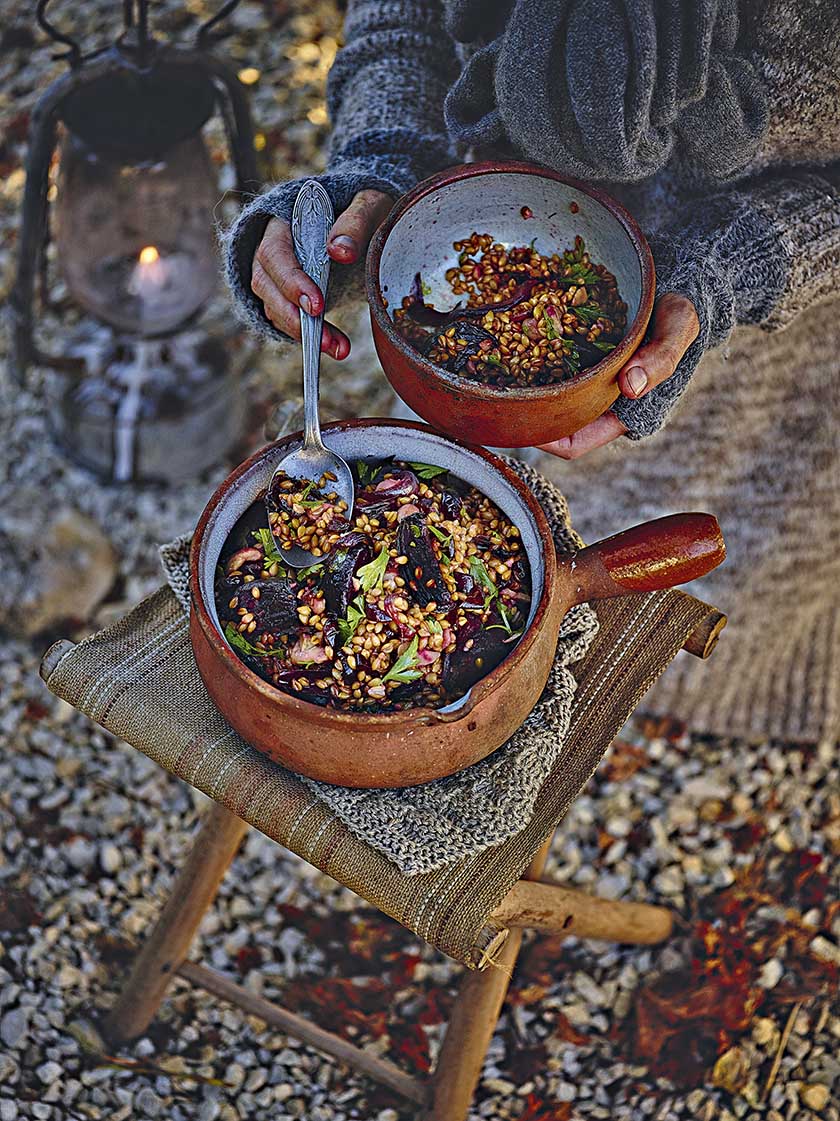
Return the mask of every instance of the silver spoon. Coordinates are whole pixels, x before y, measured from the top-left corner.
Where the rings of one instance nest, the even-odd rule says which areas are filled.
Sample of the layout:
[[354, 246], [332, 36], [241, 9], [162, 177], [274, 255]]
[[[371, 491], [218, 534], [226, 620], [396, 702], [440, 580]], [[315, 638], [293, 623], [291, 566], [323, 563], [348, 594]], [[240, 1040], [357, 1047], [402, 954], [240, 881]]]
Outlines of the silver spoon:
[[[343, 517], [351, 519], [354, 501], [354, 481], [350, 467], [344, 459], [326, 447], [322, 439], [319, 420], [319, 391], [320, 351], [324, 314], [313, 316], [300, 309], [303, 363], [304, 441], [301, 447], [285, 456], [276, 468], [267, 493], [271, 493], [278, 473], [294, 479], [318, 482], [324, 474], [329, 472], [336, 476], [329, 489], [348, 505]], [[316, 180], [309, 180], [301, 187], [294, 205], [291, 228], [295, 252], [301, 267], [319, 287], [326, 302], [330, 263], [326, 248], [327, 237], [335, 219], [330, 197]], [[304, 568], [322, 562], [326, 557], [316, 557], [299, 546], [281, 550], [284, 562], [292, 568]]]

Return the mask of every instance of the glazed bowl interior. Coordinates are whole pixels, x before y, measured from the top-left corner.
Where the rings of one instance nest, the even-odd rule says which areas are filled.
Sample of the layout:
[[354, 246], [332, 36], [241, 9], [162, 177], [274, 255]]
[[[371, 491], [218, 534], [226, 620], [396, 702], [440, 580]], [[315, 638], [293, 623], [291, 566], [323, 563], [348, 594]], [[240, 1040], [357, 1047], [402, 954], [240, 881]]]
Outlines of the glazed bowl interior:
[[[420, 427], [405, 427], [393, 424], [362, 423], [357, 426], [351, 423], [324, 429], [327, 445], [346, 459], [384, 459], [394, 456], [400, 459], [446, 467], [454, 476], [475, 487], [492, 500], [519, 530], [530, 568], [532, 593], [527, 626], [531, 624], [543, 594], [545, 581], [545, 564], [540, 530], [535, 516], [524, 499], [494, 466], [475, 451], [452, 442]], [[279, 461], [302, 442], [296, 439], [271, 446], [256, 456], [234, 480], [223, 501], [216, 504], [207, 523], [198, 557], [198, 580], [202, 599], [220, 636], [224, 639], [215, 603], [214, 590], [215, 571], [223, 546], [237, 521], [265, 490]], [[463, 703], [461, 699], [448, 709]]]
[[[533, 243], [538, 252], [549, 255], [572, 247], [576, 235], [582, 236], [592, 261], [603, 264], [615, 275], [621, 298], [628, 304], [628, 331], [639, 313], [643, 292], [643, 275], [639, 251], [621, 220], [593, 196], [571, 184], [538, 174], [513, 171], [488, 171], [445, 182], [419, 198], [397, 218], [384, 243], [379, 266], [379, 289], [389, 309], [396, 309], [409, 292], [416, 272], [421, 272], [426, 301], [446, 310], [458, 302], [444, 273], [458, 263], [453, 244], [474, 232], [488, 233], [508, 248]], [[523, 208], [532, 215], [524, 218]]]

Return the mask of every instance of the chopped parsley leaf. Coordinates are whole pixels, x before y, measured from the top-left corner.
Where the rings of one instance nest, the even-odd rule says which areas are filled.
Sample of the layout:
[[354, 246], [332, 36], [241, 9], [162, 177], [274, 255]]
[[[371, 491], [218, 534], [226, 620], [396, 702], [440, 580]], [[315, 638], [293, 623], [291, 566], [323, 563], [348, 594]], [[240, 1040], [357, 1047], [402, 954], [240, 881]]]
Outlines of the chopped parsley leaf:
[[423, 676], [423, 671], [417, 660], [418, 648], [418, 638], [416, 635], [404, 652], [394, 663], [390, 669], [382, 678], [383, 683], [390, 681], [394, 681], [404, 684], [410, 683]]
[[372, 561], [358, 569], [355, 576], [360, 580], [363, 591], [371, 591], [382, 587], [385, 573], [390, 557], [388, 547], [383, 547]]

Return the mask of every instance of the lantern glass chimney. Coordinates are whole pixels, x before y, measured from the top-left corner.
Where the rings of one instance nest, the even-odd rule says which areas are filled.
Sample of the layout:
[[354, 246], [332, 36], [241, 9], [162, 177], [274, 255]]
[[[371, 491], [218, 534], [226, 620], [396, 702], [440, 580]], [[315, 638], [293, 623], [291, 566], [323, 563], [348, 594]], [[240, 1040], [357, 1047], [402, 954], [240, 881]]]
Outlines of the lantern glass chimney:
[[61, 142], [55, 211], [56, 258], [72, 298], [93, 315], [122, 333], [142, 337], [164, 336], [179, 330], [206, 305], [215, 288], [218, 268], [215, 247], [213, 209], [218, 197], [216, 177], [200, 131], [159, 154], [136, 161], [94, 148], [67, 128]]

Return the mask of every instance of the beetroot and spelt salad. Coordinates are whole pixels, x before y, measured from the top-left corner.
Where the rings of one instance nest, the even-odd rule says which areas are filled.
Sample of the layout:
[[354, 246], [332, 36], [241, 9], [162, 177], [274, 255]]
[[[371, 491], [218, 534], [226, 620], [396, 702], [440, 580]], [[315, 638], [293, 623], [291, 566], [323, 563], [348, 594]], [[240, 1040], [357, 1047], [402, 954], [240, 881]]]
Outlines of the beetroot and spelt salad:
[[503, 660], [522, 636], [531, 602], [530, 571], [518, 530], [487, 497], [436, 465], [390, 460], [352, 462], [357, 494], [351, 523], [345, 523], [328, 557], [307, 570], [287, 569], [268, 526], [262, 497], [253, 504], [232, 530], [219, 561], [215, 590], [217, 612], [227, 641], [245, 664], [277, 688], [312, 703], [366, 712], [386, 712], [422, 706], [439, 707], [459, 698]]
[[573, 248], [546, 256], [531, 246], [506, 248], [490, 235], [473, 232], [467, 239], [452, 243], [459, 259], [445, 274], [454, 295], [466, 297], [446, 312], [425, 302], [426, 291], [420, 272], [394, 315], [395, 327], [430, 361], [464, 377], [497, 387], [542, 386], [566, 380], [601, 361], [623, 338], [627, 320], [627, 306], [620, 298], [615, 278], [603, 264], [593, 263], [581, 237], [576, 237]]

